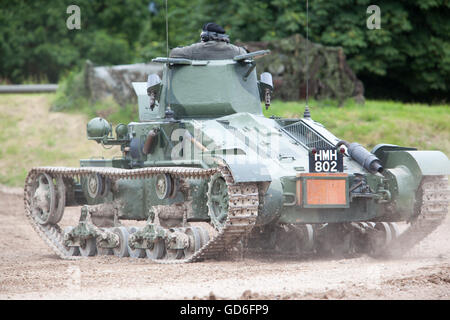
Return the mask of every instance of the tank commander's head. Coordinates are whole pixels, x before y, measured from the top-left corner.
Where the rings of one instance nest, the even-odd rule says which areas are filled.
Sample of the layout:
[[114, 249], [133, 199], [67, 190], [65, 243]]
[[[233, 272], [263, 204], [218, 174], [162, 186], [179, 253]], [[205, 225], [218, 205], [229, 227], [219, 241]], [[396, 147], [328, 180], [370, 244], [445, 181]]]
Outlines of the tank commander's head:
[[222, 27], [215, 23], [211, 22], [204, 24], [200, 36], [202, 42], [215, 41], [222, 41], [228, 43], [230, 42], [229, 37], [225, 32], [225, 31]]

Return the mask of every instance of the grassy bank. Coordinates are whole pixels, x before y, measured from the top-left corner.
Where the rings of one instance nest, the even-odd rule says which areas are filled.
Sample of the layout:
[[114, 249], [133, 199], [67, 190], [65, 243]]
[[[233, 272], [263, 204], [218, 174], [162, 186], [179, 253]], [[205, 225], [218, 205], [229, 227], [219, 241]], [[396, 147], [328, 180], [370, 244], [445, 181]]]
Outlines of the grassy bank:
[[[23, 186], [24, 180], [29, 169], [35, 166], [79, 166], [79, 159], [95, 157], [109, 157], [120, 154], [118, 148], [106, 150], [96, 143], [86, 139], [86, 124], [93, 116], [103, 116], [114, 124], [121, 122], [126, 123], [137, 120], [137, 110], [135, 106], [123, 109], [113, 103], [105, 102], [91, 106], [82, 102], [78, 108], [73, 108], [64, 112], [49, 112], [50, 106], [55, 99], [56, 94], [35, 94], [19, 95], [7, 94], [0, 96], [0, 184], [12, 186]], [[367, 101], [364, 106], [357, 105], [350, 101], [341, 108], [337, 108], [335, 102], [309, 102], [312, 118], [322, 123], [339, 138], [360, 143], [369, 149], [379, 143], [388, 143], [416, 147], [420, 149], [440, 150], [450, 156], [450, 105], [445, 105], [429, 107], [425, 105], [380, 101]], [[301, 117], [304, 110], [304, 102], [285, 102], [275, 101], [268, 111], [264, 111], [266, 116]]]
[[34, 166], [79, 166], [79, 159], [95, 157], [110, 157], [117, 153], [117, 148], [110, 150], [105, 150], [95, 142], [86, 140], [86, 124], [89, 119], [88, 115], [82, 113], [72, 114], [57, 112], [49, 112], [51, 102], [55, 94], [1, 94], [0, 99], [0, 184], [19, 187], [23, 185], [27, 172]]
[[[406, 104], [398, 102], [369, 100], [362, 106], [349, 101], [340, 109], [334, 101], [325, 101], [319, 102], [313, 101], [309, 103], [312, 118], [322, 124], [339, 138], [352, 142], [358, 142], [370, 149], [380, 143], [387, 143], [414, 147], [425, 150], [440, 150], [450, 156], [450, 105], [431, 106], [420, 104]], [[285, 102], [275, 101], [271, 107], [263, 113], [267, 116], [274, 115], [284, 117], [303, 117], [305, 102]]]

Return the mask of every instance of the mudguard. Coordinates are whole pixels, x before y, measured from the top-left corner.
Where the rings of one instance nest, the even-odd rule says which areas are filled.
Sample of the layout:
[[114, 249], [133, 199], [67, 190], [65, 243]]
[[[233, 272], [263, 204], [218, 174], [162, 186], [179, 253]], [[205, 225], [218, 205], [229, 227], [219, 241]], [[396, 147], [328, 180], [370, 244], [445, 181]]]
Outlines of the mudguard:
[[418, 151], [414, 148], [402, 147], [394, 145], [383, 144], [383, 145], [376, 145], [372, 151], [381, 161], [385, 169], [394, 168], [400, 165], [405, 165], [414, 175], [416, 179], [421, 179], [422, 176], [435, 175], [450, 175], [450, 162], [446, 155], [440, 151]]
[[221, 158], [227, 164], [236, 183], [245, 182], [271, 182], [272, 180], [268, 168], [264, 165], [260, 163], [250, 161], [246, 155], [222, 155], [217, 157]]
[[407, 217], [414, 213], [415, 194], [424, 176], [445, 175], [450, 175], [450, 162], [446, 155], [439, 151], [416, 151], [412, 148], [407, 148], [390, 145], [380, 145], [375, 147], [372, 151], [381, 161], [385, 170], [384, 173], [385, 177], [389, 179], [389, 191], [392, 197], [395, 201], [397, 211], [402, 217]]
[[252, 160], [246, 155], [224, 155], [219, 156], [228, 166], [236, 183], [249, 182], [257, 182], [261, 187], [260, 191], [262, 199], [263, 206], [259, 208], [256, 225], [265, 225], [278, 219], [283, 202], [283, 188], [280, 180], [272, 180], [271, 176], [268, 169], [265, 165]]

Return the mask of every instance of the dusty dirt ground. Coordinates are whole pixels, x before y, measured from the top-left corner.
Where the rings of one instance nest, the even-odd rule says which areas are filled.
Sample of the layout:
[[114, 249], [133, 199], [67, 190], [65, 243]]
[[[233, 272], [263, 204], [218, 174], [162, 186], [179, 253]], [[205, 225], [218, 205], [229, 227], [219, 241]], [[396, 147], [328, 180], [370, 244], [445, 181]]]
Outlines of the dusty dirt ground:
[[[275, 260], [264, 258], [248, 258], [232, 261], [211, 261], [182, 265], [162, 265], [153, 263], [145, 259], [117, 258], [112, 256], [104, 257], [85, 258], [75, 261], [66, 261], [58, 259], [37, 235], [25, 219], [21, 190], [0, 187], [0, 299], [194, 299], [198, 298], [237, 299], [450, 299], [450, 218], [432, 234], [403, 258], [388, 260], [378, 260], [368, 257], [349, 259], [331, 259]], [[78, 210], [69, 209], [66, 214], [72, 214], [75, 220], [78, 215]]]

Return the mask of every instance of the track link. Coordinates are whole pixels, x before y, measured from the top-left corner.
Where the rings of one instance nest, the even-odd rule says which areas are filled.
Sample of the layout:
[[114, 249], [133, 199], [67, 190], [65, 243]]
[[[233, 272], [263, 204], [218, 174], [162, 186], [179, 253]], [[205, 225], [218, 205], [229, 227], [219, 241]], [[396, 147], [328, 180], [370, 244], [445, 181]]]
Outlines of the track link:
[[217, 234], [192, 255], [185, 259], [168, 260], [160, 259], [152, 259], [155, 263], [174, 264], [194, 262], [217, 257], [224, 253], [243, 237], [250, 232], [256, 221], [259, 203], [258, 187], [256, 183], [235, 183], [227, 167], [221, 166], [217, 168], [205, 169], [182, 167], [159, 167], [136, 169], [100, 168], [96, 167], [71, 168], [63, 167], [40, 167], [34, 168], [29, 172], [25, 182], [24, 194], [25, 214], [34, 229], [47, 245], [62, 259], [74, 260], [79, 258], [70, 255], [68, 249], [64, 244], [64, 235], [62, 229], [56, 224], [41, 224], [32, 213], [32, 183], [37, 175], [44, 173], [48, 174], [54, 178], [60, 176], [64, 178], [78, 178], [94, 174], [99, 174], [114, 181], [120, 179], [143, 179], [162, 173], [170, 174], [175, 177], [208, 179], [217, 172], [221, 172], [226, 182], [229, 196], [229, 211], [224, 225]]
[[422, 181], [417, 194], [416, 204], [418, 215], [410, 222], [410, 226], [398, 237], [392, 241], [382, 256], [391, 257], [398, 257], [405, 253], [428, 236], [431, 233], [444, 221], [448, 210], [448, 205], [450, 197], [450, 193], [447, 176], [425, 176]]

